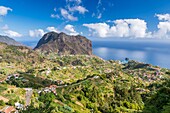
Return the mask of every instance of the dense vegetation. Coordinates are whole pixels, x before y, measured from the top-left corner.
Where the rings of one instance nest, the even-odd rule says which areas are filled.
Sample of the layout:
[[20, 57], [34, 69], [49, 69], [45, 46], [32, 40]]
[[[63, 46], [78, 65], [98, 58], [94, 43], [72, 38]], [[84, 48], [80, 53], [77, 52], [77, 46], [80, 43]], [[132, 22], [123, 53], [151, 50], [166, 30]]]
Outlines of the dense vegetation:
[[[95, 56], [87, 56], [83, 55], [71, 56], [59, 56], [55, 54], [51, 54], [47, 55], [37, 53], [25, 47], [8, 46], [5, 44], [0, 44], [1, 49], [0, 52], [0, 80], [2, 81], [0, 84], [0, 109], [7, 105], [14, 106], [14, 102], [19, 102], [25, 105], [25, 98], [26, 92], [24, 88], [33, 88], [33, 94], [32, 94], [30, 106], [28, 106], [26, 110], [20, 110], [20, 112], [27, 113], [92, 113], [90, 112], [99, 113], [170, 113], [170, 70], [161, 68], [147, 64], [141, 63], [134, 61], [130, 61], [126, 64], [121, 64], [117, 61], [112, 60], [108, 61], [103, 60]], [[56, 85], [56, 93], [43, 91], [51, 85]], [[19, 77], [12, 76], [9, 80], [6, 80], [9, 75], [15, 75], [16, 73]]]

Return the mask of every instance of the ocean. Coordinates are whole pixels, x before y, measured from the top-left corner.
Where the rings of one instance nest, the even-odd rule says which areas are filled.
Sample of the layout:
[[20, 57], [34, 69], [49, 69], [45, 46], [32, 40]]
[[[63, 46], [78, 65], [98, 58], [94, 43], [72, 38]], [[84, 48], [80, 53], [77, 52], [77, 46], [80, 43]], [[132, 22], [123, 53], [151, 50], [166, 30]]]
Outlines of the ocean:
[[108, 60], [112, 59], [113, 60], [124, 60], [127, 56], [127, 58], [141, 62], [143, 62], [166, 68], [169, 68], [170, 70], [170, 43], [168, 42], [164, 42], [140, 41], [97, 41], [93, 42], [93, 53], [98, 56], [104, 59]]
[[[106, 60], [123, 60], [126, 58], [127, 58], [141, 62], [143, 62], [170, 69], [170, 42], [149, 41], [131, 41], [127, 40], [129, 41], [92, 41], [93, 45], [93, 54], [102, 58]], [[24, 44], [33, 48], [36, 45], [37, 41], [34, 41], [30, 42], [21, 42]]]

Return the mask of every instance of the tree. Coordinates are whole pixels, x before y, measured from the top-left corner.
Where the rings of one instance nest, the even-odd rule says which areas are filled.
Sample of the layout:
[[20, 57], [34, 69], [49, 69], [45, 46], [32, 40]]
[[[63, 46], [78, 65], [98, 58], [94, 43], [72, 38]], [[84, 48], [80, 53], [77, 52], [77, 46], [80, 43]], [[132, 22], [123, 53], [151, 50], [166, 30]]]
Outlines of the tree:
[[8, 105], [14, 106], [15, 103], [14, 100], [12, 100], [12, 99], [8, 101]]
[[6, 103], [2, 100], [0, 100], [0, 106], [4, 106], [5, 104]]
[[170, 101], [167, 106], [166, 104], [163, 108], [163, 109], [162, 113], [169, 113], [170, 111]]

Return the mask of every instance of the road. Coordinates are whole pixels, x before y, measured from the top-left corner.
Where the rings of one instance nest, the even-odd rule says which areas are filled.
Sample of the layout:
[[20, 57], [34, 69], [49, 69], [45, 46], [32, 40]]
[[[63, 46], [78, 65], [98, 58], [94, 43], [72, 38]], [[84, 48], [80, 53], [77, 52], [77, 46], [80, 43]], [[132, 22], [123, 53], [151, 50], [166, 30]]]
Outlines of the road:
[[[94, 76], [89, 76], [86, 78], [85, 79], [81, 80], [79, 82], [76, 82], [68, 85], [61, 85], [61, 86], [57, 86], [57, 88], [64, 88], [64, 87], [75, 86], [80, 84], [90, 79], [92, 79], [93, 77], [94, 79], [98, 79], [98, 78], [94, 78]], [[100, 78], [100, 77], [99, 78]]]
[[26, 92], [25, 101], [25, 106], [29, 106], [31, 102], [31, 97], [33, 92], [32, 88], [25, 88]]

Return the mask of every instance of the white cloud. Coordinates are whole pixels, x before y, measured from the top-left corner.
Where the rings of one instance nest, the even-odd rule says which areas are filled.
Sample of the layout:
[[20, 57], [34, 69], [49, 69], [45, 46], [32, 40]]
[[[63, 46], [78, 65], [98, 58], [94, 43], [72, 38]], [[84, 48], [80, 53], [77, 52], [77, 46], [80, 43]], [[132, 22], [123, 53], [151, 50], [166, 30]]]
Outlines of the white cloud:
[[158, 38], [170, 38], [170, 22], [166, 21], [168, 22], [159, 22], [158, 26], [156, 27], [158, 27], [158, 31], [156, 32], [155, 32], [154, 36]]
[[8, 7], [2, 6], [0, 6], [0, 16], [4, 16], [7, 15], [8, 11], [12, 11], [12, 9]]
[[68, 14], [70, 13], [66, 10], [62, 8], [61, 9], [61, 14], [64, 18], [69, 20], [72, 21], [77, 21], [78, 19], [79, 18], [72, 16], [74, 15]]
[[55, 13], [57, 10], [57, 8], [54, 8]]
[[94, 13], [93, 11], [92, 16], [93, 17], [94, 17], [98, 19], [101, 19], [104, 11], [105, 11], [105, 8], [103, 7], [102, 0], [98, 0], [98, 2], [96, 6], [96, 12]]
[[16, 38], [17, 36], [17, 38], [22, 37], [22, 34], [19, 33], [15, 31], [9, 29], [8, 25], [6, 23], [1, 29], [4, 34], [5, 35], [6, 35], [12, 38]]
[[59, 33], [60, 31], [56, 28], [52, 26], [48, 27], [47, 26], [46, 30], [41, 29], [29, 30], [29, 36], [32, 37], [39, 37], [37, 38], [41, 37], [48, 32], [54, 32]]
[[77, 4], [81, 4], [82, 2], [82, 0], [66, 0], [66, 2], [75, 2]]
[[105, 21], [108, 23], [114, 23], [114, 21], [110, 20]]
[[66, 27], [64, 28], [69, 35], [76, 35], [80, 34], [76, 32], [73, 25], [67, 24], [69, 25], [64, 26]]
[[43, 29], [37, 29], [35, 30], [30, 30], [29, 33], [30, 37], [42, 37], [45, 33]]
[[149, 37], [149, 34], [151, 33], [147, 33], [147, 25], [146, 27], [147, 23], [143, 20], [137, 19], [121, 19], [119, 20], [115, 20], [113, 25], [111, 27], [109, 24], [103, 23], [95, 23], [87, 24], [83, 24], [83, 26], [88, 27], [91, 31], [93, 36], [97, 36], [102, 38], [111, 37], [131, 37], [140, 38]]
[[[93, 23], [95, 24], [91, 23], [93, 24], [83, 24], [83, 26], [88, 27], [92, 33], [92, 34], [97, 36], [100, 37], [107, 37], [108, 35], [108, 31], [110, 30], [109, 25], [108, 25], [105, 23]], [[93, 30], [93, 31], [92, 32], [92, 30]]]
[[54, 32], [59, 33], [60, 32], [57, 28], [53, 27], [47, 27], [47, 30], [51, 32]]
[[153, 34], [153, 37], [160, 38], [170, 38], [170, 14], [156, 14], [156, 15], [160, 21], [161, 21], [163, 22], [159, 22], [157, 26], [158, 30], [159, 31], [155, 31]]
[[100, 14], [96, 17], [99, 19], [102, 17], [102, 13], [98, 13]]
[[57, 19], [61, 17], [57, 14], [51, 14], [51, 18], [57, 18]]
[[74, 27], [75, 26], [69, 24], [65, 26], [65, 30], [69, 31], [70, 32], [75, 32]]
[[15, 31], [9, 30], [5, 30], [4, 33], [8, 36], [13, 38], [18, 37], [22, 37], [22, 34], [19, 33]]
[[[60, 14], [59, 15], [57, 14], [51, 14], [52, 19], [53, 18], [55, 18], [59, 19], [60, 17], [64, 17], [60, 19], [64, 19], [63, 18], [70, 21], [78, 21], [78, 16], [80, 15], [76, 16], [75, 17], [75, 13], [78, 12], [80, 14], [84, 14], [89, 11], [84, 7], [80, 5], [82, 2], [82, 0], [66, 0], [66, 6], [63, 8], [59, 8]], [[58, 9], [54, 8], [54, 12], [57, 12], [57, 10]]]
[[156, 16], [157, 16], [159, 20], [170, 21], [170, 14], [156, 14]]
[[74, 12], [78, 11], [80, 14], [84, 14], [85, 12], [89, 12], [88, 11], [85, 7], [81, 6], [73, 6], [75, 7], [70, 7], [68, 8], [70, 12]]

